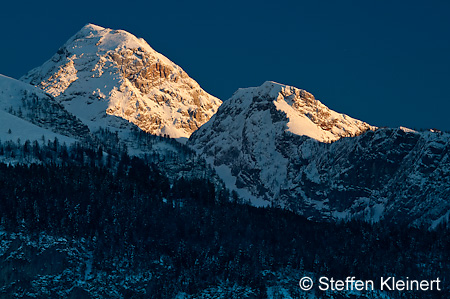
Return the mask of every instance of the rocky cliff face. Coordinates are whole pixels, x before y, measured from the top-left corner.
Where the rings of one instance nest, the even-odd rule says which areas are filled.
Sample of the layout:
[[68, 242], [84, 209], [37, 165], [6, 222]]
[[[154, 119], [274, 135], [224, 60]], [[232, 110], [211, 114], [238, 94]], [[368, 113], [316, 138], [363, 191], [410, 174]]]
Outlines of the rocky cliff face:
[[[282, 201], [297, 206], [292, 208], [314, 217], [337, 219], [355, 218], [376, 222], [383, 219], [393, 223], [404, 223], [416, 226], [435, 227], [440, 223], [448, 221], [450, 206], [448, 199], [450, 182], [448, 175], [450, 168], [448, 152], [450, 135], [445, 133], [417, 132], [404, 128], [369, 131], [355, 138], [345, 138], [330, 144], [325, 144], [311, 141], [291, 141], [298, 146], [280, 146], [282, 154], [289, 155], [297, 149], [298, 157], [292, 160], [288, 172], [288, 179], [295, 187], [285, 194]], [[290, 142], [289, 137], [284, 144]]]
[[393, 222], [405, 222], [415, 225], [435, 226], [448, 218], [450, 207], [448, 200], [450, 182], [447, 174], [450, 170], [448, 152], [450, 135], [430, 132], [417, 132], [403, 128], [395, 129], [379, 129], [329, 109], [305, 91], [267, 81], [261, 87], [238, 90], [230, 100], [226, 101], [211, 120], [191, 136], [189, 143], [215, 166], [217, 172], [231, 188], [257, 205], [274, 205], [286, 208], [315, 219], [340, 219], [355, 218], [373, 221], [388, 219]]
[[69, 110], [91, 127], [103, 125], [122, 127], [123, 123], [106, 115], [110, 115], [125, 119], [147, 132], [154, 134], [166, 134], [173, 138], [188, 137], [214, 114], [222, 102], [207, 93], [178, 66], [162, 55], [153, 50], [143, 39], [139, 39], [125, 31], [108, 29], [88, 24], [66, 42], [51, 59], [22, 77], [22, 81], [38, 86], [53, 96]]

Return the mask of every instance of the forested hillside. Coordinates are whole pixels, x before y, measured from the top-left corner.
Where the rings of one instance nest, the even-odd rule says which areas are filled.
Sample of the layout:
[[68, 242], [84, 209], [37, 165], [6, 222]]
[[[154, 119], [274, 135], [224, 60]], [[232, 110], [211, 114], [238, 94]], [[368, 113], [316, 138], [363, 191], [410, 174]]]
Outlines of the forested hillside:
[[[374, 225], [362, 222], [334, 223], [317, 223], [290, 212], [272, 208], [258, 208], [242, 203], [237, 196], [207, 178], [169, 178], [161, 168], [164, 160], [132, 157], [120, 149], [111, 150], [78, 144], [70, 146], [60, 145], [57, 140], [44, 142], [3, 143], [0, 147], [0, 157], [7, 163], [0, 164], [0, 216], [1, 222], [0, 245], [0, 298], [59, 298], [290, 298], [309, 298], [309, 293], [299, 290], [298, 281], [304, 274], [315, 277], [324, 276], [345, 279], [348, 275], [363, 279], [375, 279], [382, 276], [410, 277], [416, 279], [441, 279], [445, 288], [440, 292], [401, 292], [357, 294], [316, 292], [317, 298], [448, 298], [450, 235], [447, 228], [442, 226], [431, 232], [407, 227], [391, 226], [382, 222]], [[26, 159], [32, 163], [20, 164], [21, 159]]]

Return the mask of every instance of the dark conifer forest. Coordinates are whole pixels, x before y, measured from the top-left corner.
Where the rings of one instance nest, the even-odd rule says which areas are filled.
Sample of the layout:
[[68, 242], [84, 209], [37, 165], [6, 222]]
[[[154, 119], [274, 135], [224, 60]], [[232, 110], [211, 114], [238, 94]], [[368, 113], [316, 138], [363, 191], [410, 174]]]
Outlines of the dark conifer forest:
[[[316, 292], [318, 298], [449, 298], [450, 262], [450, 236], [448, 227], [443, 225], [432, 231], [383, 223], [372, 224], [355, 221], [336, 223], [317, 223], [285, 210], [274, 208], [256, 208], [242, 202], [238, 197], [208, 178], [169, 177], [162, 168], [165, 162], [159, 159], [130, 157], [124, 149], [106, 150], [101, 147], [76, 144], [69, 147], [54, 140], [44, 144], [24, 142], [0, 144], [0, 154], [5, 162], [0, 165], [0, 297], [85, 298], [115, 297], [120, 298], [175, 298], [181, 294], [188, 298], [267, 298], [268, 288], [272, 288], [273, 297], [277, 298], [277, 288], [282, 286], [295, 298], [310, 298], [298, 286], [299, 279], [305, 275], [334, 277], [339, 280], [351, 275], [361, 279], [376, 279], [382, 276], [410, 277], [416, 279], [441, 279], [443, 291], [418, 292], [420, 291], [350, 294], [335, 292]], [[27, 164], [6, 162], [21, 157]]]

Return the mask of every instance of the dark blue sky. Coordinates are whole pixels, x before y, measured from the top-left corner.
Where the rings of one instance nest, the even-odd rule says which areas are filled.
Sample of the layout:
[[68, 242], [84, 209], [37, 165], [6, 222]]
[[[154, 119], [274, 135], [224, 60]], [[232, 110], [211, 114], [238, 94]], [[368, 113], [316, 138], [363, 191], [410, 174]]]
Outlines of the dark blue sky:
[[92, 23], [105, 27], [125, 30], [144, 39], [154, 48], [182, 67], [208, 92], [224, 100], [228, 99], [237, 88], [261, 85], [267, 79], [308, 90], [330, 108], [378, 126], [406, 126], [414, 128], [435, 128], [450, 130], [450, 97], [448, 91], [450, 84], [450, 1], [385, 1], [381, 0], [365, 1], [234, 1], [121, 1], [97, 2], [99, 1], [35, 1], [28, 4], [18, 1], [3, 3], [0, 13], [1, 36], [0, 59], [0, 73], [16, 78], [50, 58], [65, 41], [87, 23]]

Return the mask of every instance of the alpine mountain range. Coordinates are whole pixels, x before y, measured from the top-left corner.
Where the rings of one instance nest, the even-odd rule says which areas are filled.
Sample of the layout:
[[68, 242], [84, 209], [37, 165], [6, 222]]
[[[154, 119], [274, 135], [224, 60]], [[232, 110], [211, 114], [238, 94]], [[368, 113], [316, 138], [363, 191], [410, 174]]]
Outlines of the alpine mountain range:
[[[229, 192], [242, 203], [258, 207], [277, 208], [297, 214], [315, 222], [336, 223], [355, 220], [367, 223], [384, 223], [431, 230], [448, 223], [450, 214], [450, 134], [436, 130], [418, 131], [402, 127], [396, 128], [377, 127], [330, 109], [305, 90], [269, 81], [260, 86], [239, 89], [228, 99], [223, 101], [208, 93], [180, 67], [150, 47], [147, 42], [127, 32], [88, 24], [72, 37], [47, 61], [30, 71], [18, 80], [0, 75], [0, 142], [26, 142], [43, 147], [51, 140], [68, 147], [80, 143], [87, 144], [108, 156], [106, 148], [119, 148], [130, 156], [159, 163], [161, 175], [167, 177], [171, 188], [181, 179], [209, 179], [211, 184]], [[63, 166], [64, 154], [48, 157], [3, 154], [2, 161], [12, 165], [40, 163], [46, 159]], [[121, 168], [120, 163], [112, 158], [111, 167]], [[82, 270], [89, 278], [91, 265]], [[79, 284], [77, 292], [86, 292]], [[92, 259], [87, 249], [85, 259]]]
[[[137, 128], [151, 134], [169, 136], [187, 144], [209, 163], [230, 190], [234, 190], [244, 199], [257, 206], [278, 206], [317, 220], [358, 219], [373, 222], [383, 219], [431, 228], [448, 219], [450, 212], [450, 185], [449, 134], [435, 131], [419, 132], [405, 128], [379, 128], [329, 109], [305, 90], [268, 81], [258, 87], [239, 89], [224, 103], [204, 90], [178, 66], [152, 48], [144, 41], [125, 31], [108, 29], [88, 24], [66, 42], [47, 62], [24, 75], [20, 81], [36, 86], [34, 88], [5, 76], [1, 77], [3, 115], [20, 106], [20, 97], [30, 99], [34, 97], [39, 104], [51, 107], [57, 114], [46, 115], [22, 112], [20, 119], [65, 138], [83, 138], [82, 135], [94, 134], [100, 128], [108, 128], [126, 140], [129, 131]], [[43, 133], [39, 135], [23, 136], [23, 141], [27, 138], [40, 138]], [[12, 132], [22, 134], [20, 129], [11, 128]]]

